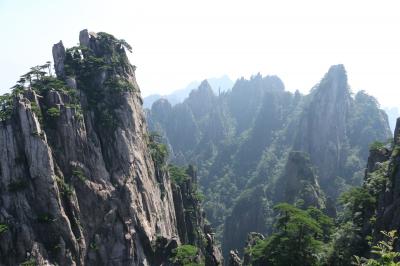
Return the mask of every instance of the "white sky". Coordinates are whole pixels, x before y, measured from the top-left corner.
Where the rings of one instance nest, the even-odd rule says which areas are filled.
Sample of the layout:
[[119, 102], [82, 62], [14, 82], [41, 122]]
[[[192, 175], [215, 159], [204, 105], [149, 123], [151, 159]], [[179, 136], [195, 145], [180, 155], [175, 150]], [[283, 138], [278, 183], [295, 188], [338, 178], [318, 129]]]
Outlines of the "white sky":
[[343, 63], [347, 69], [350, 84], [354, 91], [362, 89], [377, 97], [383, 106], [400, 106], [400, 82], [399, 78], [400, 48], [400, 1], [340, 0], [331, 1], [319, 0], [245, 0], [203, 0], [199, 1], [185, 0], [115, 0], [111, 1], [91, 0], [0, 0], [1, 57], [0, 62], [0, 91], [5, 92], [24, 73], [32, 66], [43, 63], [51, 58], [51, 45], [62, 39], [67, 47], [77, 44], [79, 31], [87, 27], [91, 31], [105, 31], [125, 39], [133, 46], [132, 63], [137, 66], [137, 78], [143, 95], [158, 93], [164, 94], [186, 86], [191, 81], [228, 74], [233, 80], [242, 76], [247, 77], [258, 72], [278, 75], [284, 82], [288, 90], [299, 89], [305, 93], [319, 81], [332, 64]]

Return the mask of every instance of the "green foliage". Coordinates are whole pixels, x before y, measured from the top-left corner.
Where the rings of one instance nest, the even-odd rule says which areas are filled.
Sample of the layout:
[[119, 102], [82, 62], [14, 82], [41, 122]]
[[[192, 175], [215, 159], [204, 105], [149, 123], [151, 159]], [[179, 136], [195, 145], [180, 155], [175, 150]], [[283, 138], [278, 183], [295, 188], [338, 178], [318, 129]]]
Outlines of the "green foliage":
[[37, 265], [36, 260], [37, 259], [32, 258], [28, 260], [21, 263], [20, 266], [35, 266]]
[[46, 112], [49, 117], [54, 118], [58, 118], [60, 115], [60, 111], [59, 109], [55, 107], [52, 107], [48, 109], [47, 112]]
[[38, 119], [40, 124], [43, 124], [43, 118], [42, 113], [40, 107], [35, 103], [37, 102], [31, 102], [31, 109], [35, 114]]
[[0, 121], [4, 121], [9, 119], [11, 118], [12, 110], [12, 104], [13, 102], [12, 95], [8, 94], [1, 95], [0, 98]]
[[371, 259], [361, 258], [357, 256], [354, 256], [354, 260], [353, 265], [362, 266], [399, 266], [400, 264], [399, 259], [400, 261], [400, 252], [395, 252], [395, 242], [397, 239], [397, 232], [393, 231], [387, 232], [383, 231], [381, 232], [385, 237], [386, 239], [381, 241], [377, 244], [372, 247], [372, 253], [377, 255], [378, 259]]
[[193, 196], [197, 201], [202, 202], [205, 200], [205, 196], [201, 191], [197, 190], [196, 191]]
[[0, 223], [0, 235], [5, 232], [9, 230], [9, 228], [7, 224]]
[[396, 145], [393, 150], [392, 155], [392, 157], [397, 157], [400, 153], [400, 146]]
[[91, 242], [89, 246], [91, 250], [97, 251], [99, 249], [96, 243], [93, 242], [92, 244]]
[[118, 91], [116, 92], [121, 92], [134, 91], [134, 87], [130, 81], [123, 78], [110, 77], [107, 81], [104, 82], [104, 86], [105, 86], [111, 90]]
[[84, 182], [88, 179], [85, 175], [82, 169], [76, 168], [76, 169], [72, 171], [72, 174], [77, 177], [77, 178], [83, 182]]
[[371, 145], [370, 143], [370, 148], [371, 152], [373, 150], [380, 150], [384, 148], [385, 147], [385, 143], [377, 141], [373, 142]]
[[56, 177], [56, 181], [61, 193], [66, 196], [71, 196], [73, 193], [73, 187], [65, 182], [65, 180], [57, 176]]
[[173, 255], [171, 259], [171, 260], [175, 265], [184, 266], [201, 266], [205, 264], [197, 262], [199, 256], [197, 247], [190, 245], [183, 245], [173, 250]]
[[167, 160], [168, 156], [168, 149], [166, 145], [162, 143], [161, 142], [161, 137], [159, 134], [155, 133], [150, 133], [148, 137], [147, 143], [150, 150], [150, 153], [154, 162], [157, 166], [161, 166], [165, 164]]
[[54, 222], [55, 220], [52, 216], [51, 214], [47, 213], [44, 213], [40, 214], [37, 218], [37, 222], [39, 223], [46, 224]]
[[113, 111], [109, 109], [101, 109], [97, 111], [96, 116], [98, 122], [101, 127], [114, 130], [116, 129], [118, 125], [117, 121], [115, 117], [114, 111]]
[[[131, 50], [131, 47], [123, 40], [119, 40], [107, 33], [100, 32], [96, 36], [96, 49], [93, 50], [86, 47], [78, 46], [67, 49], [65, 63], [66, 76], [75, 76], [77, 82], [82, 90], [87, 96], [89, 109], [94, 112], [95, 121], [95, 125], [103, 129], [107, 129], [111, 133], [116, 130], [120, 121], [115, 110], [123, 103], [121, 92], [134, 91], [134, 87], [127, 75], [132, 68], [126, 55], [124, 49]], [[106, 80], [99, 85], [99, 74], [104, 74]]]
[[345, 222], [341, 222], [336, 229], [332, 237], [332, 242], [329, 249], [328, 253], [328, 257], [329, 265], [333, 265], [344, 266], [351, 265], [353, 255], [358, 254], [362, 254], [368, 251], [368, 245], [367, 241], [360, 232], [360, 228], [350, 221]]
[[369, 251], [369, 241], [371, 240], [372, 228], [374, 226], [376, 218], [376, 206], [379, 195], [383, 190], [388, 180], [389, 161], [377, 164], [377, 169], [373, 172], [367, 174], [363, 187], [355, 187], [344, 193], [339, 198], [339, 202], [341, 209], [337, 220], [338, 226], [334, 235], [329, 256], [330, 265], [347, 265], [351, 264], [352, 256], [364, 254]]
[[345, 215], [344, 219], [349, 220], [353, 220], [356, 225], [361, 225], [364, 220], [364, 214], [366, 213], [373, 212], [376, 204], [376, 199], [366, 188], [362, 187], [354, 187], [340, 196], [339, 201], [345, 208], [344, 216]]
[[266, 239], [260, 241], [253, 247], [245, 251], [252, 255], [254, 265], [297, 265], [301, 266], [318, 265], [323, 261], [324, 241], [329, 241], [329, 235], [331, 231], [333, 223], [330, 218], [325, 215], [320, 211], [314, 208], [303, 210], [297, 208], [287, 203], [282, 203], [274, 207], [278, 214], [275, 223], [276, 232]]
[[190, 179], [189, 175], [187, 174], [185, 169], [184, 168], [173, 165], [169, 165], [168, 168], [171, 179], [172, 182], [178, 184], [182, 184], [188, 180]]

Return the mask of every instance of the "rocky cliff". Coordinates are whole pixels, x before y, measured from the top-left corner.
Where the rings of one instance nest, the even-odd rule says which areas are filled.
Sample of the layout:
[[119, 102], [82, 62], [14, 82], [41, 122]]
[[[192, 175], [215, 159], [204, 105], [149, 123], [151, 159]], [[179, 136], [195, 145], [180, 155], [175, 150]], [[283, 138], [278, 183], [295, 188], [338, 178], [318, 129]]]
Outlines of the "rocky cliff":
[[275, 202], [286, 202], [292, 204], [298, 203], [306, 208], [312, 206], [321, 209], [326, 209], [326, 201], [324, 193], [321, 189], [319, 183], [319, 178], [316, 174], [308, 155], [302, 152], [297, 152], [293, 151], [289, 154], [283, 174], [277, 181], [275, 192]]
[[[370, 214], [370, 216], [376, 215], [376, 223], [373, 224], [374, 240], [380, 240], [382, 236], [379, 232], [383, 231], [400, 230], [400, 183], [400, 173], [399, 169], [400, 163], [400, 118], [398, 118], [394, 135], [394, 146], [389, 150], [383, 147], [379, 147], [379, 152], [375, 152], [371, 153], [368, 164], [367, 173], [367, 178], [375, 173], [375, 180], [377, 175], [383, 179], [380, 183], [381, 185], [377, 190], [377, 197], [375, 213]], [[400, 250], [400, 246], [397, 244], [397, 250]], [[368, 178], [365, 183], [368, 184]]]
[[0, 151], [0, 265], [37, 265], [159, 265], [167, 263], [173, 249], [187, 240], [180, 238], [175, 209], [177, 191], [173, 192], [168, 172], [164, 166], [166, 162], [165, 153], [149, 138], [139, 90], [135, 77], [135, 67], [129, 63], [126, 52], [132, 48], [126, 42], [106, 33], [89, 33], [85, 29], [79, 35], [80, 45], [66, 50], [61, 41], [53, 47], [54, 65], [57, 77], [47, 74], [44, 67], [35, 67], [20, 80], [12, 94], [1, 96]]
[[[171, 106], [164, 100], [154, 103], [148, 114], [151, 130], [162, 132], [165, 141], [171, 148], [174, 162], [181, 164], [193, 163], [199, 167], [199, 182], [206, 196], [205, 209], [211, 223], [217, 230], [217, 238], [222, 239], [226, 258], [229, 254], [229, 249], [241, 249], [248, 233], [262, 229], [261, 233], [267, 233], [270, 207], [280, 201], [302, 199], [319, 207], [327, 207], [330, 214], [335, 215], [334, 203], [339, 194], [352, 186], [362, 184], [370, 144], [376, 140], [386, 141], [391, 135], [386, 114], [381, 110], [377, 101], [362, 91], [352, 95], [343, 64], [331, 67], [319, 83], [315, 85], [308, 95], [285, 91], [283, 82], [277, 77], [256, 75], [247, 80], [243, 78], [238, 80], [230, 91], [214, 96], [204, 83], [181, 104]], [[304, 158], [298, 160], [290, 155], [291, 151], [298, 151], [304, 153]], [[258, 186], [263, 192], [261, 197], [258, 191]], [[282, 182], [289, 185], [282, 189]]]
[[202, 194], [198, 191], [197, 176], [197, 172], [194, 166], [190, 165], [184, 172], [175, 166], [170, 170], [173, 182], [172, 181], [173, 195], [175, 206], [177, 221], [178, 233], [181, 240], [184, 243], [199, 247], [204, 257], [205, 265], [222, 265], [223, 261], [222, 255], [219, 249], [215, 245], [215, 235], [210, 225], [206, 221], [206, 216], [201, 206]]
[[[336, 198], [344, 188], [339, 188], [345, 184], [359, 184], [362, 180], [362, 165], [368, 156], [368, 146], [375, 140], [386, 141], [391, 135], [387, 115], [379, 109], [379, 105], [374, 98], [362, 91], [351, 97], [346, 72], [343, 65], [337, 65], [331, 67], [320, 83], [316, 85], [308, 97], [309, 102], [300, 119], [293, 149], [303, 151], [309, 154], [312, 162], [318, 170], [321, 186], [331, 198]], [[332, 186], [335, 182], [339, 187]]]

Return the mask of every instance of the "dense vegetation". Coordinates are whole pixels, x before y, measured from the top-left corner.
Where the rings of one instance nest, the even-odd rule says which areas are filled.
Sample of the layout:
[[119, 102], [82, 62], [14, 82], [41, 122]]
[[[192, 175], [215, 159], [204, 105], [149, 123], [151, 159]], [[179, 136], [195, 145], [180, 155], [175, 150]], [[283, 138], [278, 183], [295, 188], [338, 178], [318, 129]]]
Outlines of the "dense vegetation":
[[[228, 254], [230, 249], [242, 249], [248, 233], [254, 231], [268, 234], [272, 232], [273, 206], [283, 201], [293, 204], [298, 200], [304, 200], [309, 205], [320, 208], [331, 217], [335, 217], [341, 206], [336, 203], [340, 194], [355, 186], [362, 185], [370, 144], [376, 141], [386, 141], [391, 135], [386, 116], [375, 99], [362, 91], [353, 96], [347, 83], [347, 75], [342, 65], [332, 67], [322, 80], [311, 91], [309, 96], [285, 91], [283, 83], [278, 77], [255, 75], [249, 80], [239, 79], [231, 90], [216, 96], [205, 80], [184, 102], [173, 106], [164, 99], [157, 101], [148, 112], [148, 118], [150, 129], [159, 132], [170, 151], [173, 163], [180, 165], [193, 164], [199, 168], [199, 182], [205, 197], [204, 207], [210, 222], [217, 230], [217, 239], [223, 242], [224, 254]], [[304, 155], [291, 156], [292, 151], [301, 151]]]
[[324, 254], [324, 246], [328, 243], [333, 225], [332, 220], [317, 209], [312, 207], [306, 210], [302, 210], [289, 204], [284, 203], [276, 206], [275, 209], [278, 213], [276, 218], [275, 229], [274, 233], [264, 240], [260, 241], [253, 247], [249, 247], [246, 251], [252, 258], [252, 265], [322, 265], [325, 259]]
[[[397, 265], [400, 255], [396, 251], [396, 220], [390, 211], [396, 210], [397, 182], [400, 148], [397, 142], [383, 143], [389, 136], [387, 119], [374, 98], [361, 91], [352, 97], [347, 84], [347, 76], [342, 66], [334, 66], [308, 96], [285, 91], [282, 81], [278, 77], [256, 75], [249, 80], [239, 79], [231, 91], [215, 96], [207, 82], [203, 82], [198, 90], [193, 91], [184, 103], [173, 106], [163, 100], [156, 102], [149, 113], [150, 128], [161, 133], [150, 133], [146, 139], [149, 152], [153, 160], [162, 200], [166, 197], [165, 178], [170, 177], [172, 189], [177, 215], [178, 232], [182, 245], [174, 248], [168, 261], [179, 266], [203, 266], [207, 260], [207, 250], [214, 238], [200, 205], [203, 201], [212, 226], [217, 227], [217, 239], [224, 242], [225, 255], [231, 249], [239, 249], [246, 259], [244, 263], [248, 265], [365, 265]], [[13, 115], [13, 107], [20, 94], [29, 94], [30, 107], [48, 134], [50, 143], [55, 136], [51, 134], [64, 112], [58, 104], [48, 105], [44, 99], [54, 92], [66, 97], [65, 107], [73, 109], [77, 122], [82, 119], [82, 106], [93, 115], [94, 126], [107, 131], [100, 139], [101, 145], [113, 140], [113, 133], [121, 122], [117, 111], [125, 94], [135, 89], [129, 79], [134, 67], [129, 62], [124, 51], [132, 48], [124, 41], [105, 33], [97, 33], [98, 50], [80, 46], [67, 49], [65, 61], [65, 78], [53, 77], [50, 63], [34, 67], [19, 80], [10, 94], [0, 95], [0, 122], [8, 123]], [[74, 197], [74, 188], [67, 179], [56, 176], [56, 182], [64, 198]], [[7, 191], [16, 194], [26, 189], [29, 184], [19, 179], [8, 184]], [[56, 218], [44, 211], [34, 220], [38, 224], [53, 224]], [[243, 248], [247, 234], [254, 231], [267, 235]], [[88, 178], [78, 166], [70, 175], [84, 183]], [[0, 234], [6, 234], [10, 228], [8, 224], [0, 223]], [[70, 78], [77, 83], [83, 96], [66, 81]], [[393, 222], [389, 227], [383, 216], [389, 212]], [[366, 176], [364, 170], [368, 154], [371, 153]], [[168, 154], [177, 165], [169, 164]], [[21, 265], [29, 265], [36, 262], [28, 260]], [[96, 249], [95, 244], [90, 244], [91, 249]], [[202, 192], [197, 184], [198, 176]], [[58, 156], [63, 152], [55, 150]], [[199, 171], [192, 164], [198, 165]]]

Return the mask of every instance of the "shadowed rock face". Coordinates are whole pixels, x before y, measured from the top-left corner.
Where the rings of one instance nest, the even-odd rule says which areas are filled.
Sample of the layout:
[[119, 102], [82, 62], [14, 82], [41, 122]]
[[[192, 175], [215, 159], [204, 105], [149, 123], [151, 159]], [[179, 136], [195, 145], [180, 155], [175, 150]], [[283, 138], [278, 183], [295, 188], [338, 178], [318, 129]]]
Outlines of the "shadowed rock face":
[[311, 102], [300, 123], [300, 128], [295, 145], [295, 150], [301, 150], [309, 154], [312, 162], [318, 167], [322, 186], [327, 187], [336, 176], [341, 176], [340, 172], [340, 168], [345, 162], [346, 157], [347, 125], [351, 103], [350, 92], [348, 88], [346, 72], [341, 64], [336, 66], [332, 66], [320, 83], [315, 89], [313, 93]]
[[54, 66], [56, 74], [59, 77], [63, 77], [65, 76], [64, 67], [64, 62], [66, 54], [65, 53], [65, 49], [63, 44], [61, 40], [59, 43], [53, 45], [52, 51], [54, 62]]
[[288, 157], [284, 172], [281, 178], [277, 181], [276, 198], [276, 202], [286, 202], [294, 205], [299, 200], [304, 201], [304, 207], [308, 207], [313, 206], [321, 209], [325, 209], [325, 198], [324, 194], [321, 190], [318, 182], [318, 178], [307, 154], [300, 152], [291, 152]]
[[349, 167], [349, 156], [355, 154], [364, 161], [368, 157], [368, 145], [377, 140], [387, 140], [391, 135], [386, 114], [379, 110], [379, 105], [374, 98], [360, 91], [353, 99], [350, 93], [346, 72], [343, 65], [336, 65], [331, 67], [319, 84], [311, 91], [309, 102], [301, 117], [293, 148], [308, 153], [312, 162], [318, 171], [321, 186], [328, 196], [334, 199], [341, 193], [334, 185], [338, 177], [351, 184], [351, 179], [355, 172], [360, 171], [360, 167]]
[[[82, 57], [71, 59], [71, 54], [66, 53], [61, 42], [53, 47], [56, 72], [61, 81], [65, 76], [76, 82], [77, 90], [65, 90], [28, 88], [13, 98], [12, 118], [0, 123], [0, 223], [8, 228], [0, 234], [0, 265], [15, 265], [31, 259], [40, 265], [50, 264], [67, 265], [154, 265], [157, 253], [155, 239], [165, 239], [179, 243], [171, 185], [167, 173], [156, 174], [153, 161], [148, 150], [146, 124], [141, 106], [140, 91], [135, 79], [134, 68], [128, 61], [123, 47], [112, 35], [86, 36], [84, 31], [81, 35], [82, 45], [90, 47], [82, 52]], [[89, 65], [95, 61], [100, 65]]]
[[[374, 226], [374, 237], [376, 242], [382, 238], [382, 236], [379, 232], [383, 231], [400, 230], [400, 153], [400, 117], [397, 121], [394, 138], [394, 146], [393, 150], [382, 149], [378, 152], [371, 152], [367, 168], [367, 177], [369, 173], [372, 173], [378, 169], [384, 162], [389, 163], [387, 170], [384, 174], [387, 179], [385, 186], [382, 189], [379, 194], [376, 209], [377, 222]], [[399, 251], [400, 247], [397, 243], [396, 250]]]
[[[282, 82], [278, 77], [255, 75], [248, 80], [238, 79], [232, 90], [216, 96], [210, 93], [205, 82], [182, 103], [171, 107], [165, 100], [153, 104], [152, 110], [147, 113], [151, 129], [161, 132], [166, 142], [171, 148], [174, 162], [179, 164], [193, 163], [199, 166], [199, 181], [206, 195], [205, 207], [209, 219], [213, 226], [218, 229], [217, 235], [224, 245], [225, 257], [229, 257], [229, 250], [242, 248], [248, 232], [257, 231], [265, 233], [271, 228], [266, 222], [270, 216], [270, 207], [276, 204], [279, 188], [277, 183], [284, 174], [287, 166], [288, 193], [283, 190], [280, 200], [296, 200], [301, 198], [311, 205], [321, 207], [325, 206], [330, 214], [334, 215], [337, 196], [351, 185], [361, 185], [370, 144], [375, 141], [385, 141], [391, 136], [386, 115], [380, 108], [376, 100], [362, 91], [352, 95], [347, 80], [347, 75], [343, 65], [336, 65], [331, 67], [321, 81], [306, 95], [286, 91]], [[290, 151], [300, 151], [310, 160], [291, 161]], [[264, 192], [259, 194], [258, 186]], [[306, 194], [311, 197], [297, 197]]]

